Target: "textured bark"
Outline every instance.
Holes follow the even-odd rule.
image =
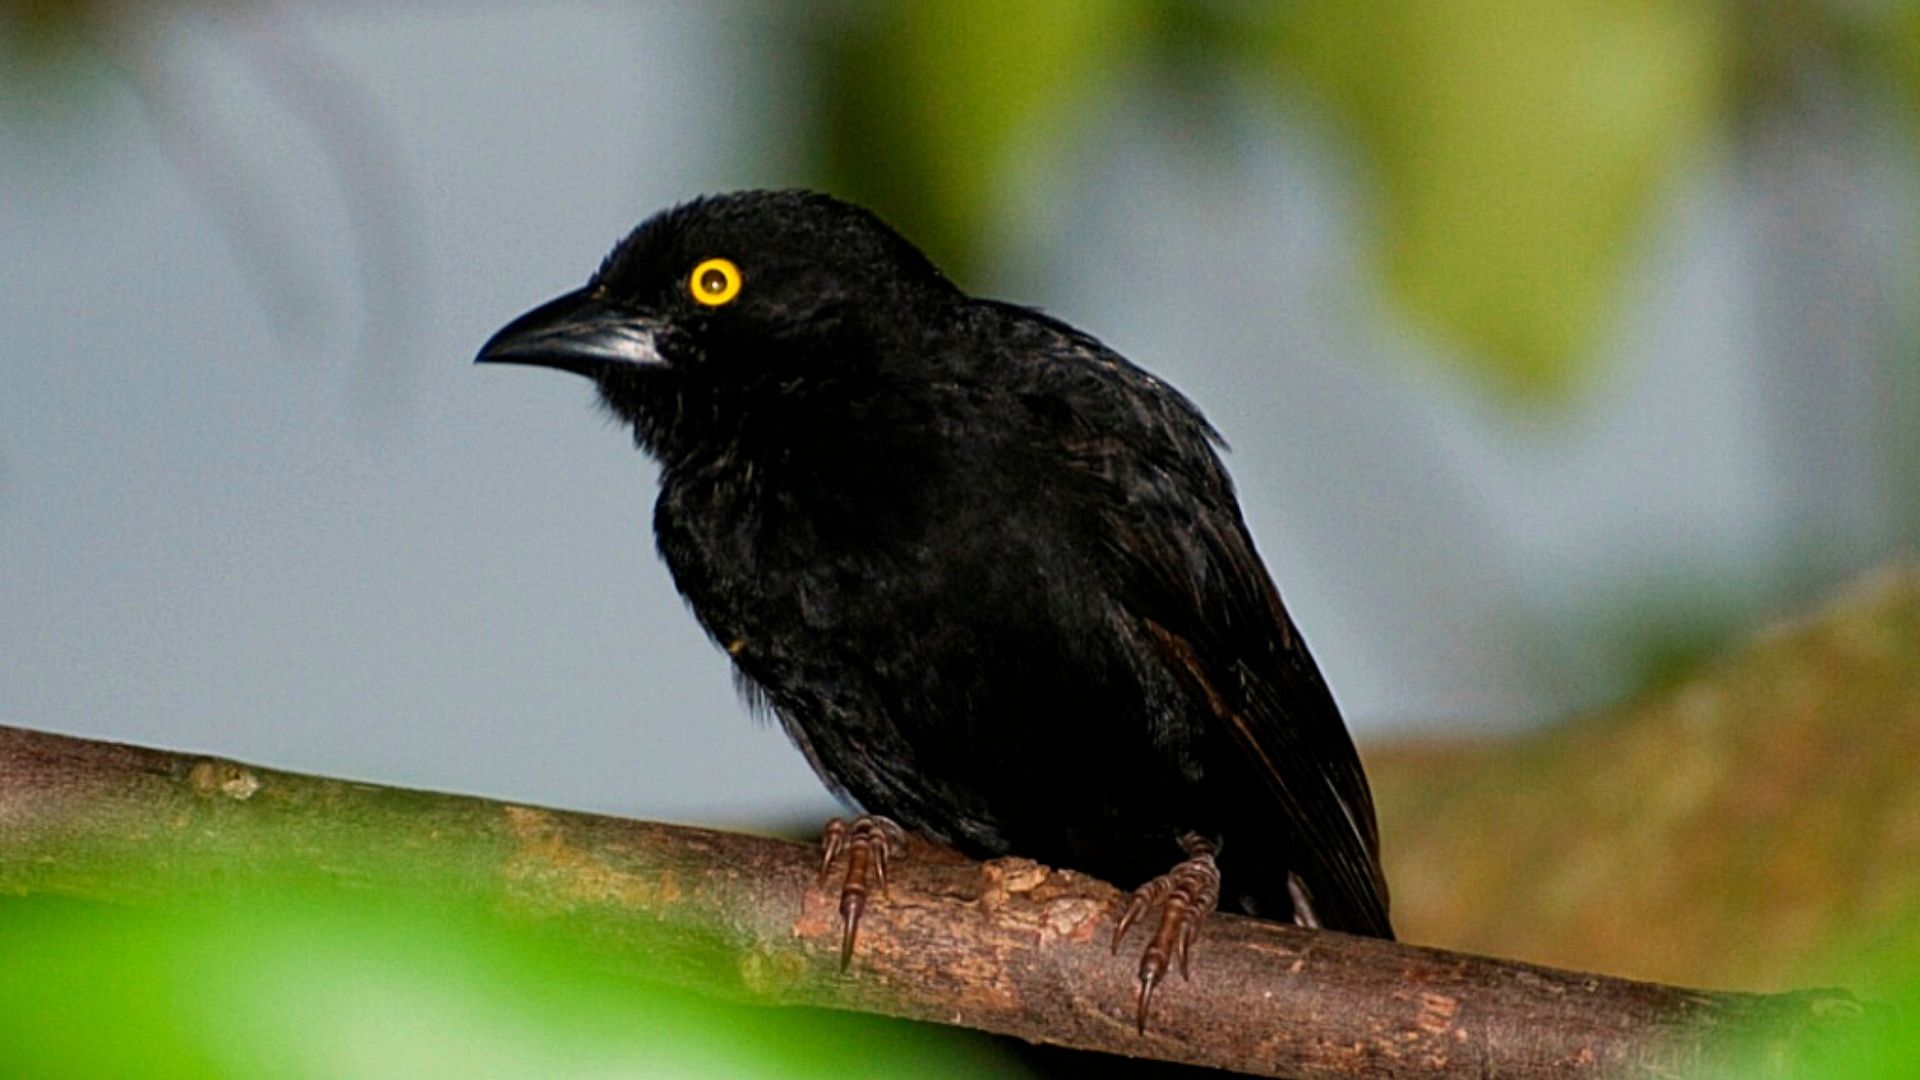
[[[200,898],[240,898],[290,876],[351,892],[383,890],[490,911],[506,922],[589,951],[598,964],[737,1000],[851,1009],[936,1021],[1086,1049],[1297,1077],[1524,1077],[1689,1075],[1738,1060],[1745,1075],[1760,1075],[1819,1051],[1826,1031],[1852,1027],[1864,1014],[1847,994],[1823,991],[1773,995],[1699,992],[1215,915],[1194,947],[1192,981],[1173,980],[1158,993],[1148,1034],[1133,1031],[1133,947],[1114,958],[1106,946],[1120,894],[1106,883],[1013,858],[981,864],[917,843],[896,867],[889,894],[867,913],[851,971],[838,972],[835,897],[815,884],[815,851],[789,842],[303,776],[225,761],[0,727],[0,892],[43,893],[129,903],[185,904]]]

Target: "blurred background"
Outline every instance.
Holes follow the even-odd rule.
[[[585,382],[468,363],[488,333],[534,304],[584,281],[613,242],[652,211],[704,192],[750,186],[816,186],[875,207],[973,291],[1035,304],[1091,332],[1187,391],[1218,426],[1260,546],[1361,740],[1522,732],[1662,684],[1859,573],[1910,551],[1920,530],[1920,156],[1920,4],[1809,0],[1754,6],[1665,2],[972,3],[401,5],[15,3],[0,5],[0,650],[0,722],[222,754],[273,766],[585,809],[724,825],[818,821],[834,808],[776,729],[752,722],[651,549],[652,467],[595,410]]]
[[[286,767],[649,816],[739,822],[827,812],[830,805],[777,730],[752,724],[650,548],[651,466],[596,414],[588,385],[535,372],[470,368],[478,343],[516,313],[587,278],[612,243],[652,211],[706,191],[812,185],[873,205],[975,291],[1034,303],[1090,331],[1186,390],[1222,429],[1255,535],[1359,734],[1533,725],[1618,697],[1912,543],[1920,526],[1916,98],[1920,19],[1907,4],[1790,3],[1739,16],[1711,5],[1476,1],[1448,5],[1153,3],[366,5],[16,3],[6,6],[0,269],[0,570],[5,722],[231,754]]]

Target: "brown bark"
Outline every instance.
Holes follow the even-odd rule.
[[[487,909],[509,923],[582,948],[610,967],[738,1000],[861,1010],[954,1024],[1072,1047],[1294,1077],[1690,1076],[1713,1064],[1779,1067],[1818,1049],[1827,1030],[1849,1028],[1862,1013],[1846,993],[1819,991],[1774,995],[1699,992],[1216,915],[1195,944],[1191,981],[1172,980],[1158,993],[1148,1034],[1133,1031],[1132,949],[1114,958],[1106,947],[1120,893],[1101,881],[1012,858],[978,864],[918,843],[895,867],[889,894],[868,911],[851,971],[839,973],[834,898],[815,885],[815,851],[790,842],[303,776],[213,759],[0,727],[0,893],[45,893],[121,902],[177,904],[208,896],[240,897],[289,875],[349,890],[386,890]]]

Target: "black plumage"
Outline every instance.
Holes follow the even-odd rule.
[[[585,373],[662,468],[654,521],[658,547],[695,614],[829,786],[865,810],[980,857],[1014,853],[1132,885],[1166,871],[1189,833],[1217,845],[1221,903],[1249,914],[1391,937],[1369,788],[1335,703],[1253,547],[1209,425],[1180,393],[1087,335],[1031,309],[965,295],[910,244],[866,211],[815,193],[747,192],[697,200],[654,216],[620,244],[587,286],[528,314],[494,336],[479,359],[541,364]]]

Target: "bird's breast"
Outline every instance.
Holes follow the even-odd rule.
[[[839,474],[863,483],[849,486],[757,468],[675,479],[664,488],[656,515],[659,543],[677,584],[712,637],[729,652],[742,675],[764,694],[823,779],[866,808],[979,852],[999,851],[1062,804],[1119,812],[1103,793],[1117,784],[1145,792],[1185,783],[1143,715],[1178,696],[1171,683],[1155,684],[1130,653],[1072,510],[1033,490],[1017,490],[1001,472],[947,477],[965,464],[948,461],[913,489],[885,469]],[[1079,826],[1087,835],[1120,826],[1103,818]],[[1045,789],[1048,809],[1022,812]]]

